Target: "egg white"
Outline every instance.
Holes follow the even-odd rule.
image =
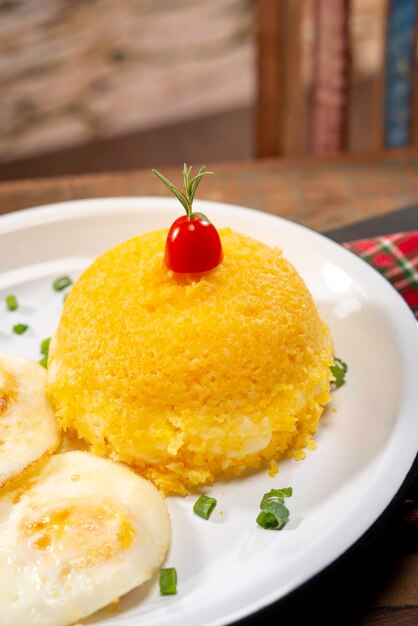
[[[24,470],[43,457],[55,451],[60,443],[60,434],[54,414],[46,394],[46,383],[47,377],[45,369],[35,361],[26,358],[5,353],[0,353],[0,487],[16,477]]]
[[[0,500],[0,622],[2,626],[68,626],[100,609],[150,578],[163,561],[170,541],[170,520],[164,499],[153,485],[120,464],[78,450],[52,456],[42,467],[13,489],[6,489]]]

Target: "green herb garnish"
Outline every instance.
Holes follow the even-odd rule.
[[[205,495],[201,495],[195,503],[193,507],[193,510],[195,514],[207,520],[208,520],[212,513],[217,503],[217,500],[211,497]]]
[[[43,340],[40,345],[40,351],[42,355],[48,356],[49,352],[49,349],[51,338],[47,338]]]
[[[19,323],[13,326],[13,332],[16,334],[21,335],[25,333],[29,327],[28,325],[21,323]]]
[[[46,338],[41,342],[40,347],[40,353],[43,355],[39,362],[43,367],[47,368],[49,355],[49,349],[51,338]]]
[[[46,355],[39,360],[39,363],[46,369],[47,369],[48,361],[48,356]]]
[[[263,511],[263,506],[268,502],[272,500],[276,500],[284,502],[284,498],[291,497],[293,494],[293,489],[290,487],[286,488],[278,489],[273,489],[269,492],[264,495],[260,504],[260,507]]]
[[[160,584],[160,595],[175,595],[177,592],[177,574],[176,569],[172,567],[173,568],[161,568],[160,571],[159,586]]]
[[[289,488],[273,489],[264,495],[260,504],[261,511],[256,520],[257,524],[258,524],[265,529],[271,529],[278,530],[282,529],[289,519],[289,511],[284,504],[284,499],[292,496],[293,492],[292,487],[287,487]]]
[[[56,291],[61,291],[67,288],[68,286],[72,285],[72,281],[70,277],[66,276],[62,276],[62,277],[56,279],[53,283],[53,289]]]
[[[213,174],[213,172],[207,172],[205,166],[201,167],[197,175],[190,179],[192,167],[188,167],[184,163],[183,172],[183,190],[182,190],[175,186],[164,176],[161,173],[154,169],[152,171],[156,177],[160,179],[177,198],[185,208],[188,219],[193,219],[193,217],[197,216],[210,224],[210,220],[202,213],[194,213],[192,207],[195,194],[199,184],[204,176],[208,174]]]
[[[345,376],[348,370],[347,364],[337,357],[334,356],[334,363],[330,367],[331,372],[335,379],[331,384],[336,388],[338,388],[345,384]]]
[[[15,295],[10,295],[5,298],[6,306],[9,311],[13,311],[17,310],[19,305],[17,299]]]

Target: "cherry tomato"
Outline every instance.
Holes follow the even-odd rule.
[[[156,170],[152,170],[154,174],[176,197],[186,211],[186,215],[179,218],[172,224],[167,237],[165,249],[165,262],[168,268],[177,273],[198,273],[208,271],[219,265],[223,257],[222,246],[218,232],[203,213],[193,211],[193,202],[197,188],[204,176],[213,173],[207,171],[205,165],[201,166],[197,175],[191,178],[192,167],[184,164],[183,171],[183,190],[176,187],[164,176]]]
[[[210,222],[203,220],[200,216],[192,214],[191,219],[186,215],[175,220],[170,229],[167,237],[165,249],[165,262],[168,268],[179,273],[189,273],[204,272],[214,268],[221,263],[223,256],[222,247],[219,235],[215,227]]]

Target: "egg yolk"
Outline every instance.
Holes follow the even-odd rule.
[[[37,553],[37,558],[51,556],[58,557],[62,565],[61,574],[66,577],[73,571],[92,567],[105,563],[114,557],[117,553],[127,549],[132,545],[135,535],[135,530],[131,516],[128,512],[112,502],[106,502],[97,503],[79,502],[55,508],[32,510],[31,514],[21,520],[19,531],[21,535]]]

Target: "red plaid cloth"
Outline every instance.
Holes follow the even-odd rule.
[[[376,237],[370,240],[362,240],[344,244],[348,248],[373,266],[388,279],[403,297],[418,318],[418,231]]]
[[[418,319],[418,231],[376,237],[370,240],[361,240],[344,244],[344,246],[375,267],[384,277],[388,279],[403,297]],[[418,480],[403,505],[402,516],[407,525],[418,524]]]

